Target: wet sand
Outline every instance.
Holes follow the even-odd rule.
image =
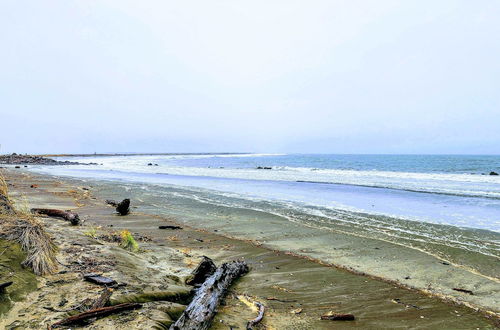
[[[47,219],[50,229],[62,245],[66,244],[68,248],[76,246],[85,253],[96,254],[91,249],[96,249],[104,255],[112,255],[120,261],[106,272],[119,280],[131,282],[130,292],[148,289],[158,289],[162,285],[179,285],[196,264],[199,256],[206,255],[214,259],[216,263],[243,258],[249,263],[252,271],[236,283],[224,306],[220,307],[213,329],[244,328],[246,321],[255,317],[255,312],[235,296],[245,294],[265,304],[268,309],[262,326],[271,329],[329,329],[335,327],[377,329],[381,328],[444,329],[492,329],[497,318],[454,303],[447,303],[423,293],[402,288],[398,285],[359,275],[287,253],[274,251],[258,242],[224,237],[218,229],[206,229],[194,228],[193,224],[175,213],[169,216],[153,214],[154,206],[145,207],[132,196],[132,205],[139,206],[130,215],[123,217],[116,216],[111,208],[104,203],[101,195],[105,192],[108,198],[128,197],[125,190],[117,185],[108,185],[106,190],[73,180],[62,180],[20,172],[13,174],[7,176],[14,185],[11,189],[14,198],[19,200],[24,194],[32,207],[51,207],[76,210],[85,221],[84,226],[75,228],[63,221]],[[99,233],[128,229],[138,237],[150,237],[151,241],[138,242],[146,252],[131,254],[110,243],[92,239],[83,234],[93,228]],[[356,314],[356,321],[339,323],[319,320],[319,316],[329,311]],[[90,286],[71,272],[74,276],[65,285],[67,292],[80,292],[77,298],[82,299],[81,290]],[[32,307],[25,303],[22,309],[14,307],[8,315],[9,321],[23,320]],[[39,289],[32,292],[29,298],[46,291],[55,294],[60,291],[47,286],[46,282],[39,285]],[[37,320],[54,318],[59,315],[37,309]],[[181,224],[182,230],[158,230],[158,225]],[[142,316],[133,313],[127,326],[133,329]],[[109,325],[109,320],[104,319],[95,323],[92,327],[103,328]],[[154,314],[155,308],[147,308],[148,313]],[[39,185],[36,189],[30,188],[31,183]],[[126,265],[135,265],[132,272]],[[99,288],[92,288],[95,294]]]

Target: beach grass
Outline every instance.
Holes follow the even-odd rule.
[[[132,235],[129,230],[122,230],[120,234],[121,238],[121,242],[120,246],[125,249],[132,252],[136,252],[140,249],[139,248],[138,244]]]
[[[3,175],[0,172],[0,195],[4,196],[8,198],[9,194],[8,193],[8,185]]]
[[[14,209],[8,193],[8,187],[5,178],[0,175],[0,195],[2,199],[3,206],[0,210],[0,235],[9,240],[20,244],[22,249],[27,255],[26,259],[22,262],[23,266],[31,268],[36,275],[44,275],[54,273],[57,269],[57,265],[56,254],[58,250],[52,238],[45,229],[43,222],[33,216],[29,210],[28,201],[25,199],[18,209]]]

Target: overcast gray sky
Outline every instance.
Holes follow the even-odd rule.
[[[0,153],[88,152],[141,151],[147,152],[220,151],[358,153],[500,153],[500,1],[490,0],[313,1],[258,1],[189,1],[83,0],[37,1],[1,0],[0,5]]]

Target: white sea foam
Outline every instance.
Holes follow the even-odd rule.
[[[168,160],[183,159],[196,159],[220,157],[258,157],[273,156],[278,154],[241,154],[231,155],[225,154],[223,155],[179,155],[157,156],[120,156],[91,158],[87,157],[75,160],[83,162],[95,162],[101,164],[98,169],[140,173],[170,174],[179,175],[242,179],[282,181],[300,181],[322,183],[344,184],[397,189],[424,192],[496,198],[500,198],[500,176],[479,175],[475,174],[441,173],[425,173],[380,171],[376,170],[366,171],[335,169],[322,169],[306,167],[297,167],[281,166],[270,169],[240,168],[220,168],[176,166],[175,164],[169,164]],[[148,163],[161,163],[161,166],[147,166]]]
[[[199,157],[259,157],[254,155],[190,155],[87,157],[72,160],[103,164],[94,166],[65,166],[45,167],[41,170],[47,173],[106,179],[115,179],[156,183],[167,183],[185,186],[207,188],[215,190],[222,194],[236,193],[246,197],[267,200],[291,201],[351,212],[365,212],[370,214],[392,216],[402,219],[500,231],[499,203],[500,193],[500,176],[478,175],[458,173],[423,173],[368,170],[359,171],[346,169],[321,169],[309,167],[299,167],[283,166],[270,169],[258,169],[247,166],[256,160],[240,162],[226,161],[204,161]],[[216,166],[209,168],[208,165],[231,163],[232,167],[220,168]],[[245,164],[247,168],[235,168],[234,164]],[[171,157],[185,157],[181,162]],[[375,189],[362,187],[389,188],[391,189]],[[406,191],[422,192],[427,194],[417,194]],[[238,183],[237,179],[248,180]],[[311,184],[306,182],[321,183],[326,184]],[[208,166],[201,168],[200,163]]]

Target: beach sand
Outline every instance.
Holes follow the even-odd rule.
[[[406,289],[401,286],[336,268],[285,252],[274,251],[255,242],[223,237],[220,232],[187,226],[180,216],[168,216],[142,213],[132,207],[132,214],[125,216],[116,215],[113,208],[105,204],[102,198],[97,198],[93,188],[87,185],[77,185],[74,181],[10,170],[5,173],[13,199],[19,204],[25,199],[31,207],[40,207],[75,210],[85,222],[82,227],[74,227],[62,220],[44,218],[44,222],[60,249],[58,256],[60,264],[59,273],[37,278],[37,286],[27,286],[25,299],[18,295],[11,309],[0,318],[0,328],[39,329],[64,318],[67,313],[56,311],[72,308],[88,298],[96,298],[103,288],[82,280],[82,272],[98,272],[128,285],[115,289],[112,301],[119,302],[126,296],[151,292],[176,292],[182,295],[191,289],[183,283],[204,254],[218,263],[244,258],[252,269],[233,286],[224,304],[220,306],[212,329],[244,329],[247,321],[256,316],[256,311],[248,306],[240,297],[246,295],[252,300],[262,302],[267,308],[261,329],[315,329],[348,328],[380,329],[384,328],[419,329],[493,329],[498,319],[495,315],[442,300],[419,291]],[[146,302],[139,310],[97,320],[89,328],[95,329],[152,328],[160,321],[171,319],[166,311],[179,310],[180,304],[164,301]],[[130,230],[140,245],[140,252],[127,252],[106,238],[110,235],[124,229]],[[340,323],[320,320],[320,316],[329,311],[355,314],[356,321]],[[183,230],[158,230],[158,225],[181,225]],[[34,284],[34,276],[27,281]],[[34,183],[39,187],[30,188]],[[187,301],[177,301],[183,305]]]

